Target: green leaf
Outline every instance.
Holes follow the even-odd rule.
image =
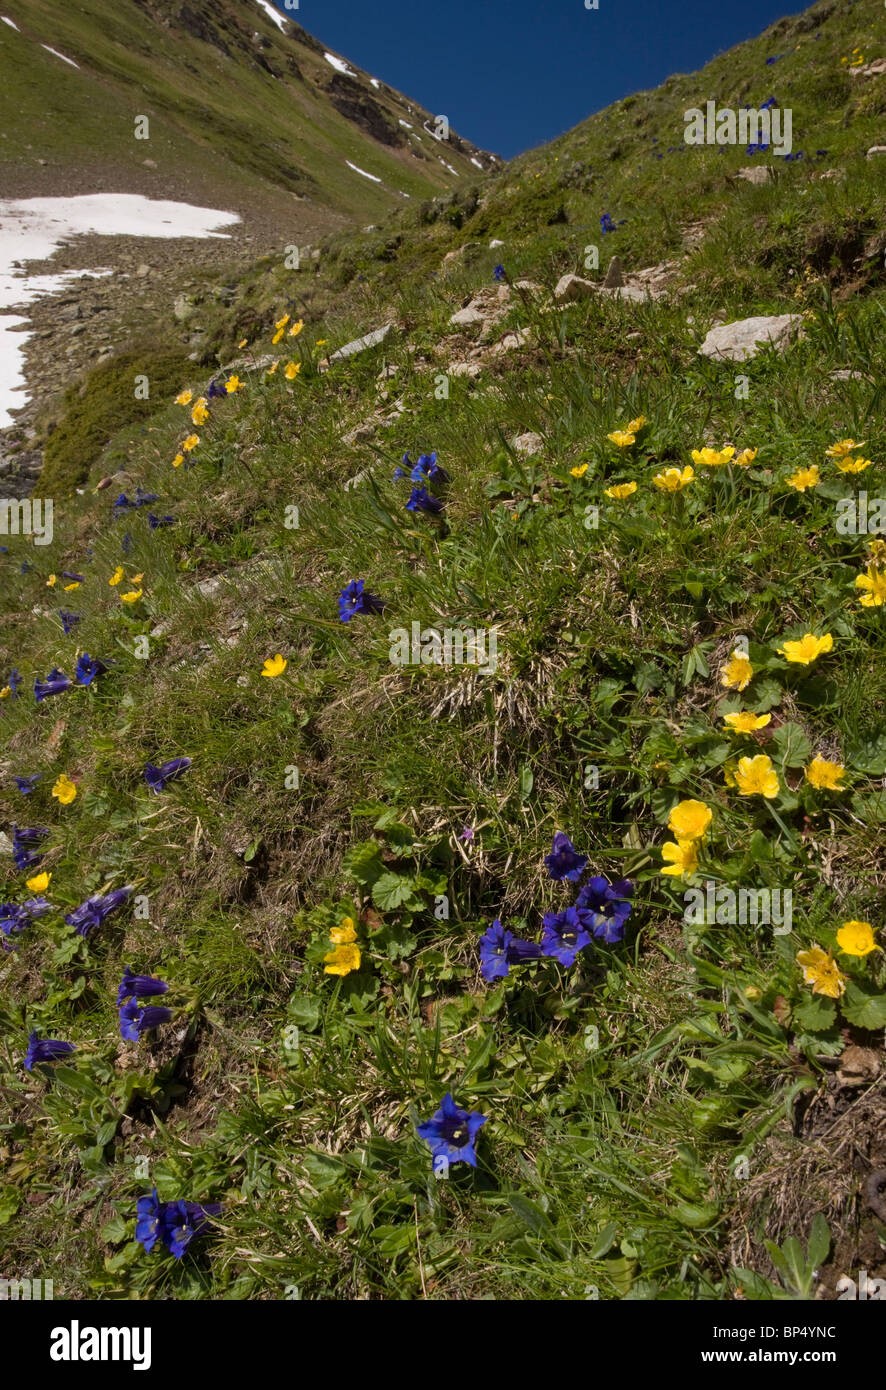
[[[21,1203],[21,1193],[15,1186],[2,1186],[0,1190],[0,1226],[6,1225],[18,1211]]]
[[[374,882],[372,888],[372,895],[373,901],[380,911],[392,911],[404,904],[413,894],[413,884],[410,878],[390,872],[384,872]]]
[[[118,1244],[126,1238],[127,1232],[127,1223],[118,1214],[109,1220],[101,1227],[100,1234],[102,1239],[108,1244]]]
[[[617,1231],[617,1223],[609,1222],[602,1228],[588,1254],[590,1260],[601,1259],[606,1255],[613,1245]]]
[[[804,767],[810,759],[813,745],[799,724],[787,721],[775,731],[772,741],[777,751],[778,759],[782,766],[793,768]]]
[[[553,1233],[553,1228],[549,1219],[546,1214],[539,1205],[522,1194],[514,1192],[507,1195],[508,1203],[515,1214],[523,1223],[527,1227],[535,1233],[544,1237],[550,1237]]]
[[[534,783],[534,777],[532,769],[529,764],[523,764],[520,769],[519,778],[519,785],[521,797],[524,799],[529,796],[532,791]]]
[[[343,869],[346,874],[360,884],[367,886],[374,884],[384,870],[380,848],[377,842],[373,840],[362,842],[353,846],[345,853],[343,860]]]
[[[820,995],[810,995],[802,1000],[792,1011],[792,1021],[799,1025],[799,1030],[806,1032],[826,1031],[833,1026],[836,1018],[836,1006],[834,1001]]]
[[[316,997],[308,995],[294,995],[290,1000],[287,1007],[287,1017],[297,1026],[310,1032],[317,1028],[320,1015],[320,1002]]]
[[[858,771],[871,776],[881,776],[886,774],[886,733],[879,733],[850,744],[847,748],[846,756],[848,765]]]
[[[876,1031],[886,1026],[886,994],[875,993],[853,982],[848,982],[841,1003],[842,1014],[850,1023],[871,1031]]]
[[[822,1213],[817,1213],[813,1220],[810,1230],[807,1249],[808,1263],[814,1268],[818,1268],[826,1259],[830,1249],[831,1241],[831,1236],[828,1225]]]
[[[345,1165],[331,1155],[310,1151],[304,1157],[303,1162],[313,1186],[321,1190],[334,1184],[344,1177],[348,1171]]]

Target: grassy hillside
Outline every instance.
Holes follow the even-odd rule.
[[[840,1276],[886,1276],[878,1175],[886,1166],[883,824],[886,820],[886,565],[880,536],[836,523],[886,493],[882,375],[884,175],[867,147],[882,142],[882,77],[847,77],[842,59],[886,57],[882,8],[869,0],[845,10],[822,4],[695,74],[628,100],[492,178],[398,214],[377,232],[330,238],[307,296],[269,260],[244,277],[211,327],[215,356],[179,384],[194,397],[122,428],[81,495],[57,504],[53,545],[6,539],[1,649],[23,682],[2,699],[4,826],[47,827],[23,869],[4,856],[2,899],[19,907],[40,892],[49,909],[8,915],[2,978],[0,1247],[5,1271],[37,1278],[51,1243],[57,1297],[707,1299],[834,1298]],[[722,104],[793,104],[795,151],[763,185],[736,176],[765,157],[682,146],[683,111],[713,95]],[[573,965],[547,954],[487,980],[478,943],[495,920],[537,947],[546,915],[566,912],[590,874],[633,883],[630,916],[590,921]],[[136,1204],[156,1186],[161,1201],[221,1202],[222,1211],[182,1260],[136,1240]],[[798,314],[796,341],[737,365],[697,352],[711,324],[769,312]],[[398,633],[495,630],[496,669],[398,662]],[[667,295],[641,304],[594,293],[564,305],[553,294],[564,271],[599,281],[613,252],[632,274],[669,259]],[[433,1171],[430,1147],[417,1133],[445,1097],[484,1117],[476,1160]],[[687,919],[685,892],[791,892],[792,916],[779,922]],[[166,980],[172,1019],[134,1041],[121,1038],[116,995],[125,968]],[[449,478],[430,482],[442,511],[408,510],[410,464],[433,450]],[[33,684],[86,654],[108,668],[36,701]],[[77,935],[78,904],[128,885],[133,892],[87,936]],[[587,860],[576,881],[553,876],[545,862],[560,831]],[[73,1054],[23,1070],[30,1032],[76,1045]],[[355,579],[386,606],[341,620],[339,595]],[[390,322],[383,344],[336,361],[334,349]],[[192,762],[155,795],[144,770],[182,757]],[[191,414],[221,363],[237,389]],[[471,296],[485,308],[481,325],[449,323]],[[655,482],[690,467],[678,492]]]

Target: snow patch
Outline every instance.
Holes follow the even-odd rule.
[[[381,84],[380,84],[379,80],[374,78],[369,78],[370,82],[375,88],[379,89]]]
[[[399,125],[408,129],[413,129],[413,126],[409,123],[399,118]]]
[[[471,156],[471,163],[475,165],[479,169],[483,169],[482,163],[475,158]]]
[[[257,0],[257,2],[268,15],[278,26],[282,32],[286,32],[284,27],[286,23],[286,19],[279,12],[268,0]]]
[[[9,18],[5,16],[0,16],[4,23],[5,23],[11,27],[17,32],[20,32],[17,25]]]
[[[40,44],[44,49],[79,70],[79,65],[75,62],[50,46],[45,44]]]
[[[348,160],[345,160],[347,166],[359,174],[377,183],[381,183],[383,181],[378,177],[359,168]]]
[[[356,76],[356,74],[345,61],[325,51],[324,57],[328,63],[339,72],[351,76]]]
[[[152,200],[137,195],[99,194],[70,197],[0,200],[0,311],[22,307],[43,295],[55,293],[80,276],[113,274],[113,271],[72,271],[56,274],[26,275],[17,263],[49,259],[65,240],[79,234],[153,236],[161,238],[227,236],[212,229],[239,221],[237,214],[168,201]],[[0,429],[12,423],[11,409],[20,409],[27,401],[22,348],[27,338],[28,319],[3,312],[0,316]]]
[[[440,157],[440,163],[444,165],[447,170],[457,177],[459,176],[457,171],[449,164],[444,160]]]

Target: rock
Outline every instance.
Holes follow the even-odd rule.
[[[700,354],[715,359],[742,362],[755,356],[760,346],[770,343],[780,349],[784,348],[802,323],[802,316],[794,313],[770,316],[757,316],[716,326],[709,331],[699,350]]]
[[[5,855],[12,855],[13,851],[13,846],[11,841],[5,833],[0,832],[0,854]]]
[[[837,369],[829,373],[830,379],[839,380],[873,380],[868,375],[860,371],[851,369]]]
[[[843,171],[835,168],[824,170],[812,174],[812,179],[825,180],[835,180],[843,177]]]
[[[362,471],[343,483],[344,490],[352,490],[360,484],[368,475],[366,471]]]
[[[867,64],[852,68],[849,68],[849,75],[854,78],[859,77],[875,76],[886,73],[886,58],[879,58]]]
[[[498,356],[522,346],[528,341],[530,336],[530,328],[521,328],[504,333],[502,337],[489,351],[489,356]]]
[[[353,447],[362,442],[366,442],[372,438],[375,432],[374,424],[363,422],[353,428],[342,436],[342,442],[351,447]]]
[[[764,184],[771,180],[773,173],[771,166],[765,165],[755,165],[741,168],[736,172],[736,176],[753,184]]]
[[[150,274],[150,266],[144,263],[139,265],[135,272],[136,276],[140,278],[144,278]]]
[[[181,295],[174,300],[173,311],[173,315],[177,322],[184,323],[191,319],[196,312],[196,308],[189,296]]]
[[[603,287],[609,289],[622,287],[625,283],[621,259],[616,255],[611,258],[606,275],[603,282]]]
[[[455,313],[450,317],[449,322],[452,326],[459,327],[468,327],[485,323],[486,320],[482,312],[472,303]]]
[[[482,371],[481,363],[477,361],[459,361],[449,364],[446,370],[447,375],[451,376],[460,377],[464,376],[473,379],[479,376]]]
[[[597,288],[594,283],[572,274],[565,274],[558,282],[554,292],[554,298],[560,302],[571,302],[592,296]]]
[[[398,370],[397,366],[393,364],[388,364],[382,368],[378,375],[377,380],[382,381],[390,379],[396,375]]]
[[[525,293],[539,293],[543,292],[544,287],[537,283],[526,279],[522,279],[515,282],[514,288]]]
[[[632,284],[627,284],[610,290],[601,286],[599,292],[607,296],[620,300],[625,300],[635,302],[641,302],[653,297],[647,288]]]
[[[143,166],[149,168],[156,169],[158,166],[155,160],[147,158],[142,161]]]
[[[867,158],[869,159],[876,155],[881,155],[886,154],[886,145],[876,145],[869,148],[867,152]]]
[[[489,249],[494,249],[501,246],[505,245],[504,241],[497,239],[492,239],[489,244]]]
[[[522,455],[534,455],[542,453],[544,442],[541,436],[534,432],[527,432],[514,438],[511,442],[512,446],[516,452]]]
[[[376,330],[348,343],[330,355],[329,362],[343,360],[358,353],[376,346],[384,341],[393,330],[396,325],[389,323]]]

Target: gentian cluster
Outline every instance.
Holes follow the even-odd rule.
[[[34,790],[34,786],[37,780],[41,778],[42,774],[38,773],[23,777],[14,776],[14,780],[19,791],[24,795],[28,795]]]
[[[89,686],[97,675],[102,674],[109,669],[108,664],[100,659],[91,657],[87,652],[83,652],[78,660],[76,671],[76,683],[85,686]]]
[[[60,610],[59,613],[65,636],[69,635],[72,630],[81,620],[80,614],[75,614],[67,610]]]
[[[150,1196],[139,1198],[137,1205],[136,1239],[149,1254],[159,1239],[176,1259],[181,1259],[193,1239],[202,1233],[213,1217],[221,1212],[221,1203],[201,1204],[182,1200],[168,1203],[159,1203],[157,1190],[153,1189]]]
[[[5,939],[23,931],[37,918],[51,910],[51,905],[45,898],[34,898],[22,904],[0,903],[0,931]],[[4,938],[0,943],[4,950],[13,949]]]

